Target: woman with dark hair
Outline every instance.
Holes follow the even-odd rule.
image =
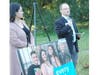
[[[43,75],[53,75],[53,67],[50,63],[47,57],[46,51],[45,50],[41,50],[40,53],[40,57],[41,69]]]
[[[20,4],[16,3],[11,3],[10,6],[10,59],[11,73],[10,75],[21,75],[21,70],[19,62],[17,56],[17,51],[19,48],[23,48],[29,46],[33,46],[34,44],[34,39],[31,32],[30,31],[27,25],[23,19],[23,13],[22,6]]]
[[[61,65],[59,60],[54,49],[53,45],[48,45],[48,50],[47,48],[48,52],[48,55],[50,63],[55,67],[57,67]]]

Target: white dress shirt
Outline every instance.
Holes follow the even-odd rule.
[[[68,15],[67,17],[63,15],[61,16],[63,17],[68,21],[69,27],[70,25],[73,32],[73,42],[77,41],[76,40],[76,35],[75,30],[73,25],[72,20]]]

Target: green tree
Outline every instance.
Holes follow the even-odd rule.
[[[59,5],[62,3],[66,2],[70,5],[71,11],[71,15],[74,19],[75,17],[76,22],[85,22],[89,21],[89,1],[87,0],[36,0],[37,1],[37,5],[41,14],[39,14],[43,17],[42,18],[46,25],[46,29],[47,27],[49,31],[53,31],[52,30],[54,27],[54,21],[59,17],[60,17],[59,9]],[[33,9],[33,3],[35,0],[10,0],[10,2],[16,2],[20,3],[23,7],[25,19],[27,22],[29,26],[31,22],[31,20],[33,25],[33,22],[32,17],[33,11],[32,13]],[[37,16],[36,14],[37,18],[37,27],[39,30],[43,30],[43,23],[42,23],[39,15],[38,10],[36,10],[37,12]]]

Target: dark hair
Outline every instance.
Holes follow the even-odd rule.
[[[43,52],[47,53],[45,52],[47,51],[42,49],[40,52],[40,64],[44,63],[44,61],[42,57],[42,52]]]
[[[32,57],[32,54],[36,54],[35,50],[34,52],[33,50],[30,54]]]
[[[53,45],[48,45],[48,47],[51,47],[53,51],[53,55],[56,56],[56,53],[54,48]]]
[[[16,14],[17,11],[18,13],[18,9],[19,10],[21,5],[18,3],[10,3],[10,22],[14,22]]]
[[[53,45],[48,45],[48,47],[51,47],[53,51],[53,54],[54,58],[57,56]],[[52,64],[51,55],[50,56],[48,52],[48,57],[51,64]]]

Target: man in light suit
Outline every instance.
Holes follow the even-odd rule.
[[[79,52],[77,41],[77,40],[81,38],[77,35],[78,31],[78,30],[74,21],[70,16],[70,8],[68,4],[66,3],[62,3],[60,6],[61,19],[60,17],[57,21],[56,19],[55,26],[55,30],[57,34],[59,39],[61,38],[65,38],[69,48],[69,51],[71,55],[74,65],[75,67],[77,62],[78,57],[77,53]]]

